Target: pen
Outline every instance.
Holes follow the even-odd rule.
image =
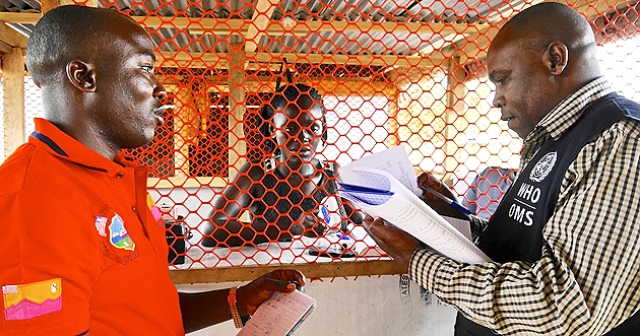
[[[420,185],[421,189],[431,193],[436,196],[442,200],[446,202],[454,208],[468,215],[472,215],[472,212],[454,200],[451,199],[445,196],[433,189],[425,185]]]
[[[338,184],[342,189],[340,190],[355,192],[364,193],[368,193],[386,195],[392,196],[393,192],[386,190],[368,187],[349,184],[341,182],[338,182]]]

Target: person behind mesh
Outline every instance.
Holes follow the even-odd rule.
[[[204,224],[202,244],[207,247],[218,246],[237,246],[245,243],[254,244],[273,241],[289,241],[295,236],[315,237],[324,233],[327,228],[322,219],[317,216],[317,211],[322,201],[337,194],[337,164],[319,159],[316,155],[323,146],[327,139],[325,116],[322,98],[316,89],[300,83],[289,83],[277,89],[271,101],[260,108],[260,134],[263,138],[261,143],[266,152],[262,157],[248,152],[250,160],[241,167],[239,173],[225,189],[212,200],[213,209],[209,221]],[[346,204],[344,215],[356,223],[361,223],[363,215]],[[250,211],[251,223],[242,223],[238,217],[246,210]],[[349,223],[345,221],[343,228]]]

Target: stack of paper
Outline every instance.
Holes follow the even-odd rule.
[[[340,174],[341,196],[348,199],[371,215],[381,217],[410,234],[430,247],[442,254],[459,261],[474,264],[491,260],[468,239],[464,234],[436,212],[416,195],[421,193],[417,187],[416,178],[409,160],[403,147],[395,147],[386,151],[371,155],[355,162],[343,168]],[[372,167],[371,162],[377,163]],[[404,184],[398,180],[405,180]]]

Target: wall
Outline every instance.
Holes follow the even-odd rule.
[[[389,275],[376,277],[339,278],[308,281],[305,292],[317,300],[317,308],[295,333],[295,336],[361,336],[452,336],[455,318],[455,310],[438,302],[437,298],[430,294],[422,294],[419,286],[412,282],[408,282],[406,277]],[[229,336],[238,334],[231,320],[227,322],[188,334],[188,336]],[[180,291],[197,291],[235,286],[241,283],[178,285]]]

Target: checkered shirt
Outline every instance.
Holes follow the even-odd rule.
[[[409,268],[410,277],[444,302],[455,307],[472,321],[495,330],[502,335],[602,335],[638,311],[640,298],[640,199],[640,122],[626,120],[614,124],[582,149],[564,176],[555,212],[543,229],[544,244],[541,259],[533,264],[527,262],[464,264],[425,249],[417,249],[412,256]],[[589,104],[611,92],[608,82],[601,77],[587,84],[561,102],[538,124],[524,142],[520,168],[525,167],[547,139],[560,137],[578,119]],[[473,233],[479,232],[487,225],[483,219],[472,218]]]

